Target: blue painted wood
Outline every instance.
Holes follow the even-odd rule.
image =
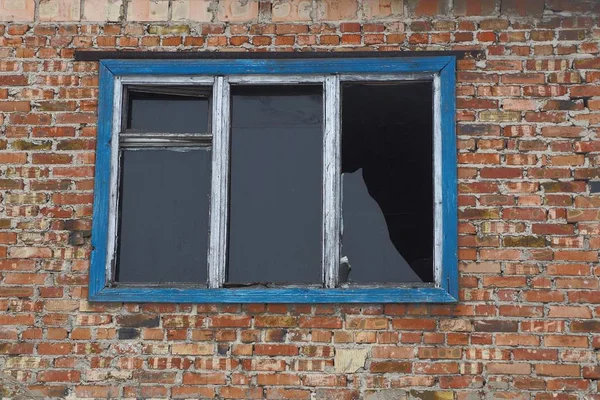
[[[110,288],[90,296],[90,301],[115,302],[159,302],[196,303],[433,303],[443,303],[454,302],[455,298],[442,288],[364,288],[342,289],[292,288],[283,288],[261,289],[257,288],[233,289],[187,289],[165,288]]]
[[[262,60],[252,59],[222,60],[104,60],[103,63],[116,75],[217,75],[248,74],[322,74],[345,73],[399,73],[438,72],[456,57],[444,56],[443,57],[403,58],[324,59],[266,59]]]
[[[455,56],[438,57],[408,58],[319,59],[211,60],[103,60],[100,64],[100,82],[97,144],[92,237],[92,254],[90,272],[89,300],[107,302],[168,302],[191,303],[432,303],[449,303],[458,300],[457,222],[457,177],[455,118]],[[107,247],[109,212],[112,119],[115,75],[184,75],[279,74],[378,73],[416,73],[420,72],[440,72],[441,79],[443,210],[442,279],[438,288],[368,288],[334,289],[301,288],[243,289],[153,288],[107,288]]]
[[[441,123],[442,133],[442,181],[443,233],[442,256],[442,280],[441,285],[453,298],[458,299],[458,234],[457,181],[457,158],[455,122],[456,106],[455,96],[456,90],[456,63],[453,58],[440,72],[441,94],[441,109],[442,119]]]
[[[105,288],[107,279],[107,261],[106,257],[108,233],[109,211],[111,156],[111,144],[114,89],[114,76],[107,67],[100,62],[99,71],[99,86],[97,136],[93,210],[92,233],[92,248],[89,283],[89,294],[91,298]]]

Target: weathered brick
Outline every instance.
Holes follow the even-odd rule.
[[[124,327],[143,328],[141,327],[149,328],[154,327],[158,327],[161,319],[157,316],[139,314],[137,315],[128,315],[118,316],[116,319],[117,324]]]
[[[598,252],[600,245],[600,199],[590,191],[590,181],[600,180],[600,142],[596,140],[600,119],[597,6],[595,1],[435,0],[330,0],[313,3],[300,0],[262,1],[156,0],[0,0],[0,87],[0,301],[0,353],[5,355],[3,367],[42,398],[303,398],[385,398],[473,400],[480,397],[544,400],[556,395],[567,400],[596,396],[595,351],[600,348],[596,315],[600,312]],[[458,211],[459,301],[455,304],[216,305],[212,304],[87,303],[90,242],[82,233],[91,231],[98,102],[98,63],[73,61],[75,50],[179,51],[300,51],[477,50],[484,49],[484,58],[457,61]],[[355,354],[356,362],[341,366],[344,354]],[[356,373],[362,378],[350,381],[347,374]]]
[[[487,320],[480,321],[475,321],[474,327],[476,332],[517,332],[518,323],[515,321],[488,320]]]
[[[386,362],[372,362],[370,368],[371,372],[378,373],[410,373],[412,366],[410,362],[384,361]]]

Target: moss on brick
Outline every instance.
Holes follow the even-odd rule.
[[[11,147],[16,150],[50,150],[52,147],[52,141],[36,141],[18,140],[11,143]]]
[[[503,243],[505,247],[544,247],[547,245],[545,237],[535,236],[509,236],[503,238]]]
[[[476,209],[472,208],[470,209],[466,209],[459,212],[459,218],[466,219],[478,219],[476,220],[485,219],[499,219],[499,213],[498,209]]]
[[[519,122],[521,119],[521,112],[517,111],[497,111],[488,110],[480,112],[479,116],[479,120],[482,122]]]
[[[411,368],[411,362],[389,361],[385,361],[383,362],[373,362],[371,365],[371,372],[380,373],[393,373],[391,372],[400,373],[406,373],[410,372]]]
[[[163,35],[175,35],[190,34],[190,27],[187,25],[170,25],[172,26],[165,25],[151,25],[148,29],[148,34]]]
[[[574,181],[570,182],[546,182],[541,184],[541,186],[545,191],[549,193],[572,192],[581,192],[585,191],[586,183],[582,181],[581,182]]]
[[[0,179],[0,190],[4,190],[21,189],[25,186],[22,180],[14,179]]]
[[[430,391],[410,390],[408,400],[453,400],[454,396],[452,392],[448,391]]]
[[[65,151],[66,150],[89,150],[93,149],[95,145],[95,141],[86,139],[71,139],[67,140],[63,140],[57,143],[57,150]]]

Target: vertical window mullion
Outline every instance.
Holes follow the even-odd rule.
[[[107,245],[107,270],[106,279],[109,283],[113,281],[115,277],[116,263],[117,235],[119,200],[120,171],[121,157],[119,142],[122,125],[122,118],[124,110],[123,97],[123,84],[120,77],[116,77],[114,81],[114,90],[112,123],[112,133],[110,143],[111,154],[110,177],[109,189],[110,193],[109,197],[110,201],[108,215],[109,215]]]
[[[434,237],[433,266],[434,270],[433,274],[435,283],[438,287],[442,285],[441,279],[442,279],[443,227],[443,207],[442,184],[443,180],[442,167],[442,129],[441,122],[442,118],[441,113],[441,78],[439,72],[433,76],[433,153],[434,215]]]
[[[213,142],[213,149],[212,190],[210,210],[210,231],[208,257],[208,282],[209,288],[221,288],[225,280],[227,252],[228,204],[229,171],[230,137],[230,87],[227,79],[219,75],[215,80],[213,91],[212,126]]]
[[[341,191],[341,98],[340,80],[338,75],[332,75],[325,78],[324,103],[324,118],[323,155],[323,245],[322,257],[323,281],[325,288],[335,288],[338,283],[340,253]]]

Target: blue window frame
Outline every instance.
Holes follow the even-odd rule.
[[[101,60],[94,199],[89,296],[89,301],[108,302],[246,303],[456,303],[458,296],[457,237],[457,177],[455,122],[455,56],[413,57],[282,59],[135,60]],[[339,100],[340,84],[344,79],[368,81],[430,79],[433,84],[434,123],[435,247],[435,282],[428,286],[400,285],[362,286],[342,287],[338,284],[336,272],[340,262],[339,246],[340,216],[339,210],[327,217],[327,209],[338,210],[340,203],[340,183],[330,175],[323,178],[323,286],[318,287],[230,288],[223,287],[226,264],[227,213],[229,146],[229,83],[276,82],[316,82],[323,84],[326,118],[323,144],[324,163],[330,158],[339,173],[340,129]],[[212,194],[215,199],[211,205],[211,235],[208,253],[209,275],[207,287],[190,286],[120,285],[113,282],[112,275],[117,237],[116,233],[118,154],[123,88],[129,84],[146,84],[150,82],[210,84],[219,95],[213,96],[213,117],[227,115],[224,122],[213,120],[212,134],[213,148]]]

